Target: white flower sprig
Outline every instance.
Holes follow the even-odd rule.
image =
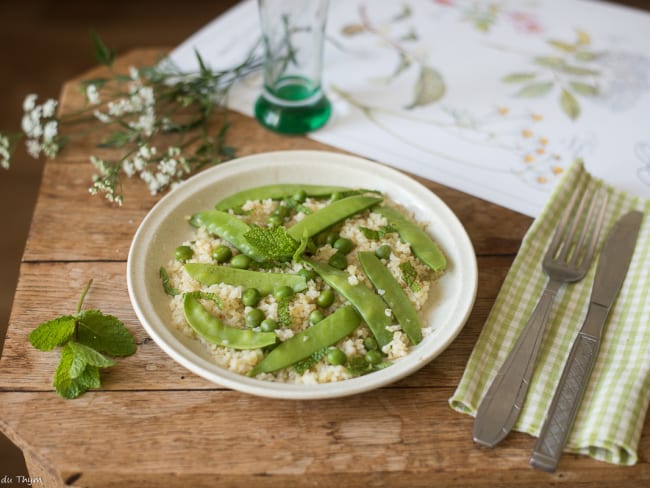
[[[97,35],[93,34],[96,57],[99,63],[109,67],[111,76],[81,82],[86,104],[79,111],[61,116],[56,114],[57,100],[49,99],[40,105],[36,94],[27,95],[23,104],[24,114],[21,123],[22,134],[0,134],[0,167],[9,169],[12,154],[19,138],[24,137],[27,153],[33,157],[55,157],[68,141],[76,136],[85,137],[90,130],[102,129],[110,131],[98,147],[116,149],[116,158],[90,156],[90,162],[97,169],[89,189],[90,194],[102,194],[109,202],[119,205],[123,203],[122,177],[139,177],[153,195],[174,186],[187,177],[206,166],[217,164],[234,156],[234,149],[224,143],[229,124],[224,118],[216,135],[209,135],[207,126],[217,114],[225,115],[225,101],[230,88],[240,79],[261,68],[263,60],[256,46],[241,64],[230,69],[219,71],[208,69],[197,52],[196,55],[201,70],[197,73],[183,73],[168,61],[152,67],[130,68],[128,76],[113,71],[114,52],[108,49]],[[58,131],[64,126],[77,127],[84,122],[84,129],[62,135]]]

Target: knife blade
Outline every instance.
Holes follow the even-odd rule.
[[[531,457],[530,464],[537,469],[552,472],[556,470],[562,452],[565,446],[592,372],[598,352],[604,327],[610,310],[622,286],[633,255],[643,216],[641,212],[631,211],[620,218],[610,231],[599,257],[587,313],[582,326],[574,342]]]

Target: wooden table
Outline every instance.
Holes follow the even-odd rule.
[[[201,379],[175,363],[148,337],[136,318],[128,299],[125,275],[127,254],[135,229],[159,197],[152,197],[140,181],[126,181],[124,208],[110,208],[101,198],[88,195],[86,189],[94,171],[88,161],[96,139],[68,146],[57,159],[47,162],[26,247],[0,367],[0,429],[23,450],[32,477],[40,477],[44,486],[135,487],[296,486],[527,486],[650,486],[650,416],[646,421],[636,467],[616,467],[581,456],[565,455],[556,474],[544,474],[527,465],[535,439],[515,432],[495,450],[477,446],[471,439],[472,419],[454,411],[447,405],[531,219],[452,189],[418,178],[449,205],[466,227],[478,256],[479,284],[475,306],[462,333],[444,353],[415,374],[391,386],[360,395],[323,401],[287,401],[264,399],[225,389]],[[74,401],[62,400],[50,384],[60,354],[35,351],[26,339],[29,332],[41,322],[74,311],[79,294],[90,277],[95,281],[84,305],[118,316],[136,336],[138,352],[102,373],[102,390],[88,392]],[[232,113],[233,126],[228,140],[241,155],[281,149],[333,149],[303,137],[284,137],[266,131],[250,118]],[[139,50],[119,58],[118,68],[152,63],[160,51]],[[80,104],[76,79],[63,86],[60,110],[68,112]]]

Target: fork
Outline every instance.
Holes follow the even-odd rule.
[[[475,442],[492,448],[508,435],[518,418],[526,396],[544,333],[545,328],[555,296],[564,283],[577,282],[585,276],[593,259],[604,219],[608,193],[601,187],[598,191],[586,192],[578,203],[578,192],[574,193],[566,209],[562,215],[542,262],[542,267],[548,277],[546,286],[533,312],[504,363],[501,367],[478,408],[473,429],[473,437]]]

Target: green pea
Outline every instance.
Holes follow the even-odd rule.
[[[293,194],[292,199],[298,203],[303,203],[306,201],[307,195],[306,191],[301,189],[302,190],[300,190]]]
[[[298,272],[297,274],[303,277],[307,281],[313,280],[316,276],[315,272],[309,269],[305,268],[304,268],[299,271]]]
[[[266,318],[260,323],[260,327],[261,331],[266,332],[271,332],[277,329],[278,325],[276,321],[270,318]]]
[[[243,292],[242,297],[242,301],[245,306],[249,306],[253,307],[257,305],[261,299],[261,295],[257,288],[248,288]]]
[[[340,237],[338,233],[334,232],[330,232],[326,235],[325,240],[325,242],[331,246],[333,247],[336,240]]]
[[[319,310],[315,310],[310,313],[309,318],[309,322],[312,326],[316,324],[324,319],[324,313]]]
[[[343,194],[340,192],[334,192],[333,194],[332,192],[331,199],[332,201],[339,200],[342,198],[343,198]]]
[[[224,263],[229,261],[232,257],[232,251],[228,246],[224,245],[219,245],[213,249],[212,254],[212,259],[218,263]]]
[[[364,357],[367,362],[372,365],[379,364],[382,360],[383,358],[381,352],[378,350],[375,349],[367,351],[367,352]]]
[[[265,318],[265,316],[261,309],[254,308],[248,312],[245,317],[246,325],[251,328],[259,326]]]
[[[368,337],[364,338],[363,343],[367,351],[373,350],[377,350],[378,346],[376,340],[372,337]]]
[[[239,255],[234,256],[231,261],[230,263],[231,267],[237,268],[240,269],[248,269],[251,263],[251,258],[246,255],[242,254],[237,254]]]
[[[327,351],[326,357],[329,364],[334,365],[343,365],[348,360],[344,352],[337,348],[332,348]]]
[[[328,264],[333,267],[340,270],[344,270],[347,266],[347,259],[345,255],[339,252],[337,252],[331,256],[328,261]]]
[[[270,215],[267,219],[266,221],[269,227],[278,227],[282,225],[283,221],[282,217],[275,215]]]
[[[278,300],[286,298],[290,298],[294,294],[294,290],[290,287],[285,285],[286,286],[281,286],[277,288],[274,292],[274,297]]]
[[[180,245],[175,250],[175,259],[180,262],[184,262],[192,258],[194,252],[190,246],[184,245]]]
[[[335,297],[334,291],[330,289],[326,289],[321,292],[316,301],[317,305],[321,307],[326,308],[330,306],[334,303]]]
[[[352,250],[354,246],[353,242],[349,239],[345,238],[338,238],[334,243],[332,247],[333,247],[343,254],[347,254]]]
[[[392,250],[390,246],[388,245],[381,245],[375,250],[375,254],[378,258],[382,259],[386,259],[390,257]]]

